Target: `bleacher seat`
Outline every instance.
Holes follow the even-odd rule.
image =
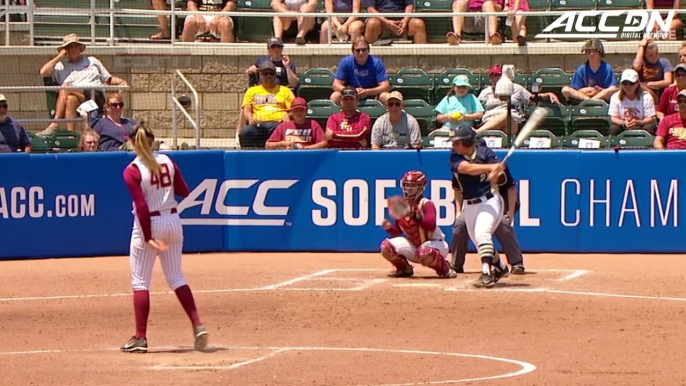
[[[547,130],[534,130],[529,138],[525,139],[523,143],[522,147],[526,148],[545,149],[551,149],[560,148],[562,144],[563,137],[556,136],[551,132]]]
[[[308,107],[307,116],[312,119],[316,120],[325,130],[326,124],[330,116],[340,111],[340,107],[332,101],[328,99],[316,99],[308,102]]]
[[[297,95],[304,98],[308,101],[318,99],[329,99],[332,92],[332,87],[334,79],[334,74],[331,70],[323,68],[314,68],[306,71],[306,72],[299,76],[299,82],[296,91]]]
[[[367,100],[360,101],[358,107],[359,111],[367,113],[371,117],[372,125],[374,124],[375,120],[387,112],[386,107],[382,103],[375,99],[365,99]]]
[[[448,32],[453,30],[452,19],[447,14],[445,18],[423,18],[426,25],[427,39],[427,43],[446,43],[446,38],[445,37]],[[415,12],[419,13],[428,12],[436,13],[441,12],[452,12],[452,8],[453,0],[419,0],[415,2]]]
[[[543,31],[552,21],[550,16],[542,16],[540,17],[528,16],[525,23],[527,27],[527,37],[530,39]],[[535,12],[538,11],[546,11],[550,10],[550,0],[528,0],[529,4],[530,10]]]
[[[54,152],[66,152],[72,150],[78,149],[80,139],[80,135],[78,132],[62,130],[56,130],[53,134],[49,139],[49,143],[51,144],[51,147]]]
[[[559,68],[544,68],[537,71],[529,76],[527,89],[530,91],[535,91],[536,87],[538,87],[538,93],[551,92],[555,94],[563,104],[566,103],[566,99],[561,91],[563,87],[570,84],[573,76],[574,75],[568,74]]]
[[[604,136],[595,130],[579,130],[573,132],[569,135],[564,138],[564,142],[563,146],[566,148],[586,148],[590,149],[595,148],[603,149],[608,148],[610,144],[610,140],[608,136]],[[597,142],[598,147],[595,147],[589,144],[589,146],[580,146],[580,140],[582,139],[589,140],[593,142]]]
[[[505,148],[510,146],[510,142],[507,134],[500,130],[487,130],[478,134],[478,137],[484,139],[489,147],[496,149],[501,148]]]
[[[426,135],[422,135],[423,140],[421,145],[425,148],[452,148],[452,143],[448,141],[449,135],[450,134],[448,130],[441,128],[432,131]]]
[[[434,129],[435,123],[435,116],[434,107],[423,100],[419,99],[404,100],[404,111],[417,119],[421,130],[422,136],[426,136]]]
[[[568,132],[568,126],[570,118],[570,108],[566,106],[552,105],[548,106],[544,106],[548,109],[548,114],[545,118],[540,126],[539,126],[541,130],[547,130],[557,137],[564,137]],[[525,117],[527,120],[533,112],[538,106],[530,106]]]
[[[51,152],[52,146],[51,142],[47,139],[36,135],[32,132],[27,132],[28,135],[31,141],[31,148],[32,146],[31,152],[40,154],[41,153],[47,153]]]
[[[582,130],[597,130],[601,135],[606,136],[610,134],[609,130],[611,123],[610,117],[608,115],[609,105],[605,102],[601,100],[586,100],[578,105],[571,107],[570,126],[571,132]]]
[[[656,137],[644,130],[628,130],[622,132],[618,135],[612,138],[611,142],[611,146],[615,146],[635,148],[653,148],[654,138]]]
[[[391,91],[399,91],[403,95],[404,99],[421,99],[429,103],[432,103],[433,81],[432,77],[422,70],[414,68],[409,68],[407,69],[403,69],[390,76]]]
[[[273,25],[272,18],[267,16],[263,17],[243,17],[237,16],[234,22],[237,26],[237,38],[241,41],[254,42],[261,43],[266,42],[269,37],[273,36]],[[257,12],[273,12],[270,0],[237,0],[236,8],[238,12],[242,11]]]

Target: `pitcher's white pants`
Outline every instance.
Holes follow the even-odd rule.
[[[160,260],[165,277],[169,286],[173,291],[187,283],[182,272],[183,231],[181,221],[178,214],[164,213],[160,216],[151,217],[152,238],[163,241],[169,245],[168,251],[159,252]],[[132,287],[134,291],[150,289],[153,269],[158,251],[144,241],[142,229],[137,219],[135,219],[130,244],[130,260],[132,280]]]
[[[492,198],[479,203],[470,205],[465,202],[463,206],[464,218],[469,237],[477,248],[481,245],[493,245],[493,234],[503,218],[503,199],[499,194],[495,194]]]

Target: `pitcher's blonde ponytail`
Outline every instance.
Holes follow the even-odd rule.
[[[142,123],[139,123],[133,130],[132,135],[136,152],[137,154],[151,171],[153,175],[159,176],[161,168],[154,156],[152,151],[152,147],[154,140],[154,135],[150,129]]]

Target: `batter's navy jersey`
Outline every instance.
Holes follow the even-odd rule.
[[[473,157],[461,155],[451,149],[450,160],[451,170],[456,179],[465,200],[475,199],[483,196],[489,193],[495,192],[491,182],[487,178],[488,174],[484,173],[477,175],[470,175],[458,173],[458,167],[463,162],[467,162],[479,164],[488,164],[497,163],[498,159],[492,149],[482,145],[477,145],[475,153]]]
[[[508,191],[516,186],[517,184],[510,172],[509,168],[507,166],[504,171],[506,179],[503,183],[498,186],[498,193],[502,196],[504,203],[504,211],[507,212],[509,205]],[[453,189],[461,190],[461,188],[454,174],[453,173],[452,181],[452,185]],[[517,201],[515,208],[516,213],[519,209],[519,202]]]

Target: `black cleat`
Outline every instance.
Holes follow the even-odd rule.
[[[134,335],[126,344],[121,347],[122,352],[137,353],[147,353],[148,350],[147,345],[147,338],[142,338],[138,339]]]
[[[511,271],[512,274],[521,275],[525,273],[525,268],[523,265],[519,264],[517,265],[513,265]]]
[[[389,272],[387,276],[394,278],[403,278],[412,277],[414,272],[413,273],[413,268],[412,266],[408,264],[404,270],[399,270],[397,269]]]
[[[506,265],[505,270],[503,270],[499,267],[494,267],[494,268],[492,273],[495,284],[496,283],[501,279],[506,277],[509,276],[510,272],[509,268]]]
[[[494,286],[496,282],[491,274],[488,274],[482,273],[480,277],[474,284],[475,287],[482,288],[490,288]]]
[[[456,273],[460,274],[465,272],[463,266],[451,266],[451,267]]]

